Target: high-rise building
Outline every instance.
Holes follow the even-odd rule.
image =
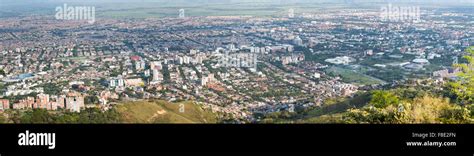
[[[64,96],[60,98],[60,104],[63,104],[65,109],[68,110],[75,112],[80,112],[83,107],[85,107],[84,100],[84,96],[78,93],[70,93],[66,96]]]
[[[150,63],[150,69],[154,70],[153,69],[161,70],[162,68],[161,62],[157,61],[154,61]]]
[[[200,83],[201,81],[201,86],[206,86],[208,82],[208,78],[206,77],[202,77]]]
[[[116,79],[111,79],[109,82],[109,87],[116,87],[117,86],[116,81]]]
[[[154,69],[152,75],[153,76],[152,81],[159,82],[161,82],[163,79],[163,77],[160,72],[156,69]]]
[[[184,61],[183,57],[178,57],[178,61],[177,59],[178,63],[179,64],[183,64],[184,62]]]
[[[125,86],[125,82],[124,79],[120,78],[118,79],[117,80],[117,85],[118,87],[122,87]]]
[[[151,74],[149,69],[148,69],[144,71],[144,75],[145,77],[149,77]]]
[[[124,79],[123,78],[119,76],[120,77],[110,79],[109,82],[109,87],[113,88],[116,87],[124,87],[125,85]]]
[[[6,110],[10,108],[9,100],[7,99],[0,99],[0,111],[2,111]]]
[[[48,94],[39,94],[37,95],[36,104],[37,104],[39,108],[47,109],[50,101],[50,98]]]
[[[145,61],[141,60],[143,61],[139,61],[135,62],[135,69],[137,70],[141,70],[145,69]]]
[[[191,57],[185,56],[183,58],[183,63],[185,64],[189,64],[191,61]]]

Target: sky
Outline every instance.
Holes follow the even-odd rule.
[[[54,3],[77,2],[83,2],[87,3],[91,2],[110,3],[110,2],[115,3],[125,3],[148,2],[155,2],[178,3],[221,3],[225,2],[230,3],[244,3],[255,2],[259,3],[263,2],[272,3],[300,3],[323,2],[342,3],[346,2],[359,3],[374,2],[372,3],[380,2],[395,3],[400,2],[405,3],[409,2],[420,3],[418,2],[427,3],[447,3],[445,2],[454,3],[474,3],[474,0],[0,0],[0,3],[9,4],[15,3],[16,4],[23,4],[27,5],[29,3]]]

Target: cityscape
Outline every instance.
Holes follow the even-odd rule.
[[[112,2],[96,2],[65,1],[44,3],[29,11],[16,12],[11,10],[25,5],[14,1],[6,1],[0,8],[0,122],[5,123],[255,123],[474,123],[474,87],[472,66],[474,62],[474,2],[468,1],[434,3],[394,1],[359,2],[345,1],[338,2],[314,1],[277,2],[273,1],[207,2],[201,8],[199,2],[178,2],[145,1],[140,4],[128,1]]]

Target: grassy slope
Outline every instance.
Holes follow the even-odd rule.
[[[323,106],[307,111],[303,117],[296,118],[292,119],[278,119],[280,118],[273,119],[271,123],[329,123],[343,123],[342,119],[344,114],[348,109],[355,108],[360,108],[366,105],[370,100],[370,93],[362,93],[352,98],[347,98],[333,99],[327,100]],[[266,123],[267,121],[262,122]]]
[[[143,101],[136,102],[127,102],[121,105],[117,106],[117,110],[121,115],[124,123],[216,123],[217,119],[216,115],[207,110],[203,110],[200,106],[196,105],[191,102],[171,103],[164,101],[157,101],[153,102]],[[179,111],[181,103],[184,107],[184,111],[182,112]]]
[[[384,81],[369,76],[361,73],[355,72],[351,70],[333,66],[325,70],[330,75],[336,76],[340,76],[343,80],[343,81],[351,83],[355,83],[363,85],[367,85],[384,83]]]

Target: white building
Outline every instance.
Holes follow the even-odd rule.
[[[354,61],[354,59],[350,57],[346,56],[342,56],[344,57],[338,57],[324,60],[327,62],[334,64],[339,64],[348,65],[349,63]]]
[[[298,35],[293,41],[294,44],[299,46],[303,46],[303,41]]]
[[[117,78],[113,78],[109,80],[109,87],[123,87],[125,86],[125,82],[124,82],[123,78],[119,77]]]
[[[321,74],[316,72],[315,72],[313,76],[315,78],[319,79],[321,76]]]
[[[153,69],[153,76],[152,81],[158,82],[162,82],[163,81],[163,77],[161,73],[156,69]]]

